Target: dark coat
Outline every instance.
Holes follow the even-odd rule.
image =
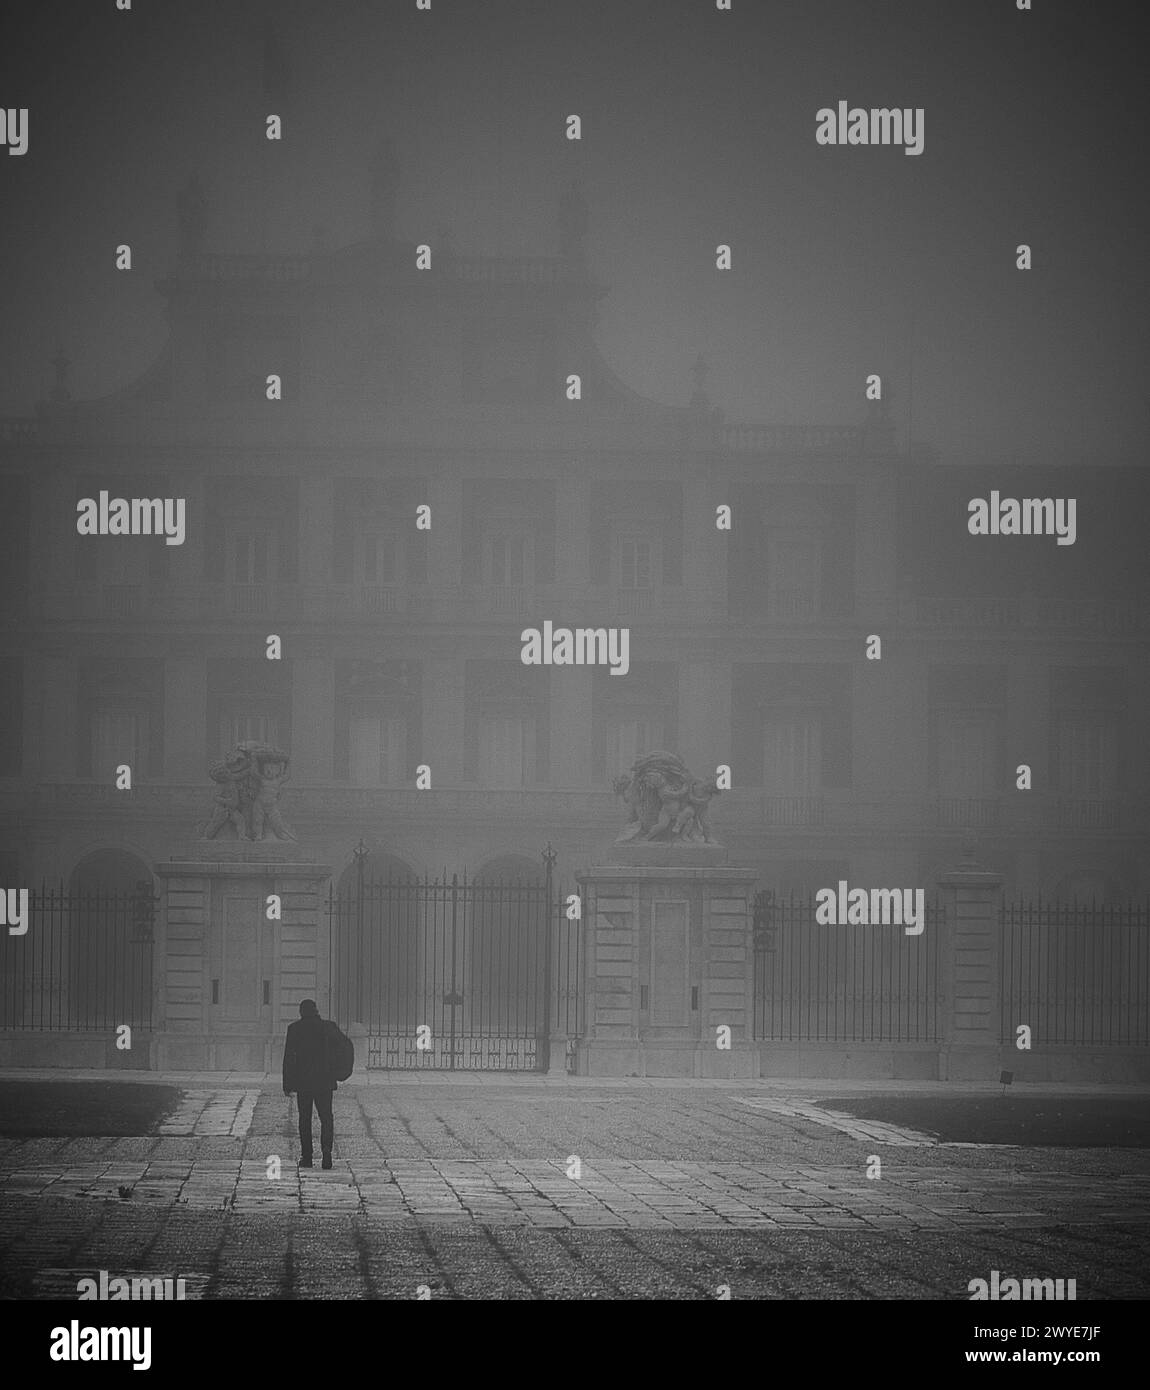
[[[285,1095],[302,1090],[307,1092],[334,1091],[337,1087],[328,1058],[327,1045],[330,1022],[317,1016],[302,1017],[291,1023],[287,1031],[283,1060],[283,1088]]]

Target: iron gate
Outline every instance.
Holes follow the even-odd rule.
[[[553,1031],[569,1032],[571,984],[579,979],[579,921],[567,922],[552,871],[554,855],[545,856],[546,872],[543,882],[469,880],[467,875],[367,877],[364,853],[357,851],[355,877],[329,895],[332,1015],[346,1027],[350,1022],[367,1025],[369,1068],[534,1071],[550,1067],[549,1042]]]

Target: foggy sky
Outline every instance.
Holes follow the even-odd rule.
[[[904,440],[913,403],[913,435],[956,461],[1001,451],[1080,450],[1083,461],[1142,449],[1149,433],[1145,77],[1141,5],[1098,6],[1043,0],[1019,14],[1012,0],[736,0],[730,15],[701,0],[436,0],[427,15],[410,0],[141,0],[125,15],[109,0],[9,0],[0,31],[0,105],[30,108],[28,155],[0,158],[0,412],[25,412],[47,395],[57,340],[72,359],[72,392],[84,399],[119,390],[150,366],[166,335],[154,283],[175,254],[174,191],[197,169],[210,197],[209,250],[307,250],[318,222],[334,248],[367,235],[367,159],[379,134],[393,135],[403,170],[394,234],[414,244],[449,227],[462,254],[553,254],[557,195],[573,176],[581,179],[590,209],[590,268],[609,287],[596,340],[628,386],[661,402],[685,404],[696,353],[708,356],[710,397],[732,421],[851,423],[862,418],[865,374],[884,373]],[[815,143],[815,112],[844,98],[852,105],[925,108],[925,153],[910,159],[898,148],[822,148]],[[292,96],[271,106],[263,93],[263,36],[270,28],[284,48]],[[273,108],[286,119],[282,144],[265,141],[264,116]],[[112,251],[121,240],[133,244],[134,272],[115,272]],[[732,244],[734,270],[714,271],[716,243]],[[1015,270],[1017,243],[1032,245],[1035,270]],[[583,116],[583,142],[564,139],[564,118]]]

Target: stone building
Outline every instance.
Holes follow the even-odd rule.
[[[672,408],[635,395],[595,349],[596,314],[606,291],[584,256],[585,211],[575,190],[562,201],[557,256],[479,259],[438,243],[427,271],[391,226],[395,172],[385,160],[376,168],[371,235],[357,245],[291,256],[213,253],[205,248],[206,209],[194,186],[181,199],[179,259],[157,287],[171,331],[164,352],[142,378],[102,401],[72,400],[62,359],[53,396],[32,415],[0,424],[0,873],[5,883],[131,884],[192,837],[211,811],[206,767],[238,740],[259,739],[290,749],[292,778],[283,809],[307,850],[341,875],[362,838],[378,867],[538,873],[543,843],[553,841],[565,876],[594,861],[620,823],[611,777],[645,749],[674,748],[700,776],[728,764],[734,785],[713,806],[717,835],[766,885],[807,890],[832,881],[930,885],[973,827],[981,860],[1021,891],[1138,895],[1150,889],[1147,609],[1137,522],[1150,500],[1145,471],[1105,466],[1029,469],[901,451],[883,407],[853,426],[727,424],[710,405],[701,362],[687,403]],[[1078,498],[1078,541],[972,539],[965,530],[968,498],[1003,493]],[[78,537],[75,502],[105,490],[112,496],[186,498],[187,540]],[[522,665],[520,631],[549,619],[557,625],[630,628],[630,671]],[[134,785],[117,791],[112,772],[126,762]],[[268,635],[282,638],[283,660],[265,659]],[[1016,766],[1031,766],[1032,790],[1016,789]],[[268,374],[281,378],[282,401],[267,400]],[[882,661],[866,659],[869,636],[882,637]],[[715,526],[721,505],[732,507],[732,530]],[[581,377],[581,400],[568,400],[568,375]],[[431,530],[415,527],[420,505],[431,507]],[[418,766],[430,768],[430,790],[416,789]]]

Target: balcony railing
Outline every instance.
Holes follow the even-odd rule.
[[[1150,623],[1150,606],[1126,601],[1060,600],[1043,600],[1036,605],[1035,621],[1040,626],[1070,628],[1099,633],[1119,633],[1129,631],[1142,632]]]
[[[516,586],[494,586],[477,591],[478,606],[481,611],[494,615],[505,615],[524,618],[532,614],[538,615],[541,595],[534,587]]]
[[[175,279],[194,279],[220,281],[264,280],[278,282],[304,280],[311,274],[311,264],[307,257],[288,254],[238,254],[204,253],[178,264],[173,273]]]
[[[660,590],[649,588],[622,588],[617,591],[618,612],[623,616],[643,615],[655,612],[661,605],[662,594]]]
[[[803,828],[821,828],[825,822],[825,804],[822,796],[777,796],[763,795],[761,805],[763,823],[768,826]]]
[[[1015,599],[969,598],[931,598],[902,596],[899,602],[900,623],[911,625],[957,627],[1007,628],[1019,625],[1021,614],[1019,601]]]
[[[939,796],[935,806],[935,824],[940,827],[950,827],[962,829],[995,828],[1000,825],[1000,800],[996,797],[962,798]]]
[[[1026,838],[1094,832],[1138,836],[1150,833],[1150,809],[1144,801],[1063,798],[1032,793],[1016,799],[892,796],[873,801],[843,789],[812,797],[770,796],[761,789],[748,787],[721,794],[711,807],[711,820],[719,842],[751,844],[767,830],[781,832],[824,832],[829,846],[842,833],[861,831],[901,836],[957,836],[967,828]],[[362,787],[330,782],[290,784],[285,805],[286,819],[321,826],[333,819],[394,816],[397,823],[458,816],[468,820],[520,818],[547,824],[593,826],[609,836],[624,826],[624,808],[608,787],[567,789],[535,786],[512,790],[445,786],[424,792],[411,787]],[[178,817],[189,838],[210,815],[212,788],[205,775],[203,783],[141,782],[130,791],[118,791],[110,781],[79,780],[38,783],[33,794],[34,803],[51,814],[80,813]],[[13,784],[21,805],[27,806],[26,793]]]
[[[466,282],[527,284],[542,285],[562,283],[572,279],[575,273],[571,263],[561,258],[547,257],[481,257],[455,256],[450,263],[455,277]]]
[[[899,622],[905,625],[929,627],[961,627],[1006,630],[1016,627],[1066,629],[1079,634],[1103,634],[1141,633],[1150,627],[1150,605],[1124,600],[1041,600],[1028,598],[927,597],[904,595],[898,600]]]
[[[723,446],[735,450],[762,451],[800,451],[835,450],[844,452],[857,451],[862,447],[863,430],[855,426],[787,426],[743,424],[721,427],[720,438]]]
[[[143,586],[139,584],[105,585],[104,592],[105,610],[110,617],[119,618],[134,618],[140,616],[143,608]]]
[[[1117,830],[1121,819],[1120,804],[1115,798],[1064,798],[1058,800],[1058,827],[1064,830]]]
[[[385,586],[374,585],[363,587],[359,592],[362,611],[371,614],[382,614],[405,611],[408,591],[397,586]]]
[[[776,590],[768,590],[766,603],[762,607],[763,614],[768,620],[778,622],[809,622],[821,616],[818,596],[808,591],[798,590]]]
[[[0,443],[18,444],[35,440],[38,433],[37,420],[17,417],[0,417]]]

